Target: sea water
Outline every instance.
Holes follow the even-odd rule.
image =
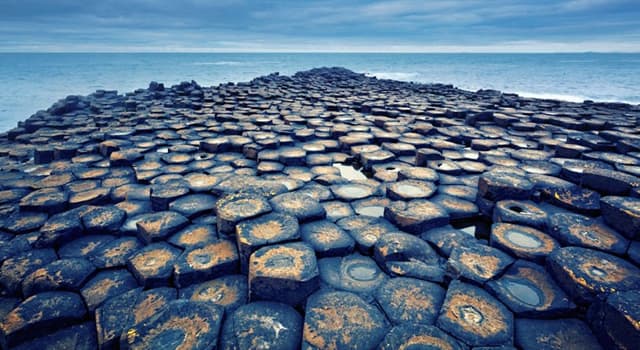
[[[319,53],[0,53],[0,132],[8,130],[40,109],[45,109],[58,100],[68,95],[86,95],[98,89],[115,90],[123,93],[146,87],[150,81],[157,81],[169,86],[184,81],[194,80],[205,87],[222,83],[248,81],[258,76],[276,72],[289,75],[301,70],[324,66],[339,66],[380,78],[429,83],[447,83],[466,90],[495,89],[531,97],[550,98],[579,102],[585,100],[624,102],[640,104],[640,54],[577,53],[573,54],[476,54]]]

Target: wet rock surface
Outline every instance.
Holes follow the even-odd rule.
[[[286,76],[274,74],[243,83],[203,87],[192,81],[169,87],[157,83],[126,94],[101,90],[87,96],[69,96],[0,135],[0,336],[2,348],[143,348],[224,349],[283,348],[325,349],[468,348],[635,348],[640,338],[640,179],[640,107],[622,104],[541,100],[487,90],[471,92],[440,84],[419,84],[375,79],[340,68],[321,68]]]

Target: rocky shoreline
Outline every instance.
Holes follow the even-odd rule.
[[[494,90],[464,91],[450,85],[409,83],[371,78],[340,68],[321,68],[285,76],[274,74],[243,83],[203,87],[192,81],[166,88],[161,82],[120,96],[116,91],[98,91],[88,96],[69,96],[0,135],[0,322],[3,348],[147,349],[166,348],[198,349],[397,348],[421,345],[444,349],[489,348],[632,349],[640,340],[640,106],[587,101],[579,103],[524,98]]]

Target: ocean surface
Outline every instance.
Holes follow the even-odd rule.
[[[339,66],[381,78],[430,83],[448,83],[467,90],[494,89],[530,97],[551,98],[578,102],[586,99],[640,104],[640,54],[611,54],[589,53],[561,54],[426,54],[278,53],[52,53],[0,53],[0,132],[8,130],[40,109],[45,109],[58,100],[68,95],[86,95],[98,89],[117,90],[121,93],[147,87],[151,80],[171,85],[192,79],[205,87],[222,83],[248,81],[255,77],[275,72],[289,75],[301,70],[324,66]]]

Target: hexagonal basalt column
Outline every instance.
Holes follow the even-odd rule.
[[[191,349],[211,349],[216,347],[221,326],[223,314],[222,308],[211,303],[194,301],[177,300],[168,304],[166,308],[156,316],[140,324],[126,330],[120,344],[120,349],[155,349],[165,347]]]
[[[502,304],[483,290],[477,287],[454,280],[449,286],[444,303],[435,325],[471,346],[494,346],[511,344],[513,340],[514,321],[512,313]]]
[[[578,319],[573,318],[569,319],[547,320],[525,319],[517,319],[515,325],[515,341],[516,345],[525,350],[531,350],[544,348],[563,349],[601,350],[602,348],[588,326],[582,321]]]
[[[410,349],[417,348],[433,349],[462,350],[467,349],[464,345],[454,338],[436,327],[418,324],[403,324],[392,328],[378,347],[382,350]],[[508,350],[508,348],[503,349]]]
[[[591,305],[587,314],[587,318],[592,330],[604,346],[608,348],[629,349],[635,348],[640,342],[640,330],[637,328],[640,323],[640,290],[632,290],[634,291],[620,292],[612,294],[605,300],[597,302]]]
[[[150,214],[145,214],[143,218],[136,223],[138,236],[142,241],[148,244],[154,242],[166,239],[167,237],[185,227],[189,224],[189,220],[185,217],[173,211],[163,211]]]
[[[515,315],[527,317],[549,317],[563,315],[575,309],[575,304],[572,303],[567,295],[556,283],[543,267],[534,263],[523,260],[518,260],[508,268],[506,272],[498,279],[487,282],[486,288],[513,311]]]
[[[252,253],[263,246],[295,240],[299,238],[299,227],[297,219],[293,216],[280,213],[271,213],[256,218],[247,220],[240,223],[236,226],[236,238],[239,251],[241,266],[241,271],[246,274],[249,270],[249,258]]]
[[[34,295],[25,300],[13,310],[7,314],[0,326],[2,333],[2,347],[6,349],[14,346],[21,342],[36,336],[41,336],[70,324],[81,321],[86,316],[87,310],[80,296],[77,293],[56,291],[57,292],[46,292]]]
[[[447,269],[455,277],[461,277],[475,282],[481,284],[501,274],[514,260],[507,254],[497,249],[483,245],[477,244],[467,246],[463,246],[454,248],[447,262]]]
[[[304,193],[286,193],[273,197],[270,202],[274,210],[283,213],[294,216],[301,222],[305,222],[322,219],[326,218],[326,212],[323,206],[314,198]]]
[[[247,277],[243,275],[227,275],[211,280],[195,284],[185,288],[180,288],[180,298],[196,301],[206,301],[223,307],[226,313],[232,312],[240,306],[248,302],[248,288]]]
[[[294,350],[300,348],[303,320],[301,316],[294,308],[287,304],[263,301],[259,301],[241,306],[228,316],[223,327],[220,343],[223,349],[288,349]]]
[[[376,290],[389,278],[379,267],[374,260],[369,257],[358,254],[354,254],[343,257],[339,257],[323,258],[318,261],[319,271],[323,284],[335,289],[352,292],[357,294],[361,297],[368,301],[372,301]]]
[[[494,202],[505,199],[527,199],[533,191],[533,184],[528,179],[518,175],[509,173],[487,172],[480,176],[478,184],[478,196]]]
[[[555,279],[569,295],[573,297],[576,303],[585,304],[604,298],[609,294],[618,291],[626,291],[640,288],[640,269],[626,260],[599,251],[577,247],[565,247],[555,251],[547,259],[547,266]]]
[[[389,279],[379,287],[374,297],[394,325],[411,323],[429,325],[433,325],[438,315],[438,311],[442,305],[444,300],[446,291],[437,284],[416,279],[410,278],[401,277]]]
[[[542,232],[530,227],[506,223],[498,223],[493,225],[490,237],[490,245],[511,254],[516,257],[534,261],[543,264],[547,256],[560,247],[557,241],[550,236]]]
[[[315,256],[313,249],[305,243],[289,243],[285,244],[264,247],[251,254],[249,265],[249,287],[251,300],[270,300],[282,302],[293,305],[298,305],[319,287],[319,274]]]
[[[265,197],[254,194],[241,193],[237,194],[230,194],[220,198],[216,204],[217,223],[218,233],[231,234],[235,232],[235,227],[240,221],[248,219],[270,212],[272,208],[268,201]]]
[[[374,349],[382,340],[389,329],[389,325],[383,313],[376,308],[366,302],[355,294],[347,292],[325,292],[321,291],[311,296],[307,300],[304,326],[303,331],[303,341],[302,348],[307,349],[344,349],[348,348],[357,349]]]
[[[180,249],[174,247],[164,242],[160,242],[149,245],[132,255],[129,259],[127,264],[129,269],[134,275],[141,286],[150,287],[164,286],[169,285],[173,270],[173,265],[174,261],[181,253]]]
[[[377,241],[374,250],[374,258],[379,265],[389,274],[399,276],[412,277],[437,282],[443,282],[445,273],[444,269],[440,265],[440,260],[437,254],[428,243],[417,237],[409,234],[397,232],[392,232],[384,235]]]
[[[239,269],[239,258],[236,246],[232,241],[226,240],[220,240],[198,247],[190,248],[183,253],[177,260],[174,267],[174,276],[176,285],[181,288],[200,281],[218,277],[223,275],[237,273]]]
[[[425,200],[414,200],[409,202],[396,202],[385,208],[384,217],[404,231],[415,234],[419,234],[433,228],[443,226],[449,223],[449,214],[443,207]]]
[[[350,253],[354,250],[355,242],[351,236],[338,226],[332,222],[324,220],[304,224],[301,228],[301,236],[302,240],[311,245],[314,249],[318,257],[339,256],[345,255]]]
[[[602,209],[603,217],[606,223],[610,225],[628,238],[634,238],[640,236],[640,199],[628,197],[618,197],[610,196],[608,197],[603,197],[600,202]]]
[[[599,250],[618,255],[622,255],[626,252],[630,242],[620,234],[602,222],[602,219],[594,219],[575,213],[558,213],[551,216],[549,220],[549,233],[564,245],[579,246]]]
[[[406,201],[416,199],[425,199],[432,196],[437,189],[437,186],[430,182],[415,180],[403,180],[390,184],[387,188],[387,196],[392,200],[404,200]]]

